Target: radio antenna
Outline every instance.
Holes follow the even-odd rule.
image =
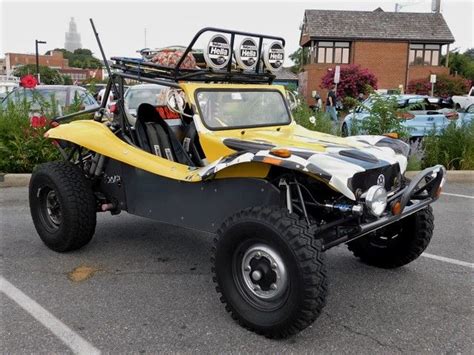
[[[90,18],[90,22],[95,36],[101,53],[103,60],[105,66],[108,73],[108,76],[111,77],[111,70],[104,52],[99,36],[98,32],[97,32],[92,18]]]

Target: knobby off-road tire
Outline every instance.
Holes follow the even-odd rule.
[[[218,230],[211,256],[213,278],[217,292],[221,294],[221,300],[236,321],[248,329],[270,338],[285,338],[302,330],[311,324],[319,315],[324,306],[327,292],[327,276],[321,242],[312,235],[305,223],[297,216],[277,207],[255,207],[240,211],[226,220]]]
[[[428,206],[394,224],[365,237],[362,237],[352,242],[348,243],[348,247],[353,253],[357,257],[366,264],[383,268],[396,268],[407,264],[418,258],[427,247],[432,237],[434,226],[434,217],[432,207]]]
[[[84,176],[79,168],[68,162],[52,162],[39,165],[32,175],[29,187],[29,199],[31,215],[36,229],[43,242],[51,249],[58,252],[72,251],[81,248],[89,242],[94,234],[96,223],[96,204],[95,197],[89,183]]]

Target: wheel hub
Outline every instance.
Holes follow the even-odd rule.
[[[244,254],[242,261],[242,274],[245,285],[255,296],[267,300],[276,298],[282,295],[287,286],[287,272],[284,264],[278,253],[269,246],[262,244],[257,244],[249,248]]]
[[[60,224],[61,220],[61,210],[60,206],[59,201],[54,190],[51,190],[47,193],[46,198],[46,210],[48,215],[51,222],[57,226]]]

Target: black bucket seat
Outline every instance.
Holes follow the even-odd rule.
[[[194,164],[170,127],[157,111],[155,107],[151,104],[143,103],[138,107],[135,127],[138,143],[140,148],[150,153],[164,158],[169,160],[190,166],[196,166]]]

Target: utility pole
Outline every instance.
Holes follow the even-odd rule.
[[[36,62],[36,76],[39,84],[40,82],[39,64],[39,57],[38,48],[38,44],[46,44],[47,42],[45,41],[35,40],[35,44]]]

